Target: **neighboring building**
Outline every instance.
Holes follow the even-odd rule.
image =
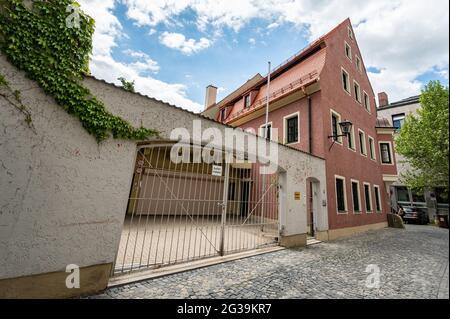
[[[327,199],[320,204],[328,207],[329,230],[345,234],[372,228],[386,222],[386,213],[390,212],[389,187],[397,178],[396,163],[393,148],[393,128],[385,122],[377,123],[376,101],[353,30],[350,20],[346,19],[334,29],[311,44],[271,72],[269,100],[269,138],[289,146],[326,159],[327,191]],[[216,88],[208,85],[205,107],[203,114],[232,126],[247,129],[251,128],[264,136],[267,82],[267,78],[257,74],[243,85],[219,102],[215,103]],[[307,196],[310,209],[308,216],[312,234],[321,239],[332,238],[326,234],[321,234],[316,231],[311,192]],[[346,120],[353,123],[350,136],[339,136],[342,132],[339,124]],[[270,128],[277,128],[280,136],[274,136]]]
[[[443,197],[443,188],[437,187],[424,193],[417,193],[408,188],[398,180],[391,186],[392,204],[396,210],[398,205],[407,206],[412,206],[427,209],[430,220],[434,219],[437,212],[447,214],[449,209],[448,199]],[[405,117],[410,114],[416,114],[420,107],[420,96],[414,96],[389,104],[388,95],[384,92],[378,94],[379,100],[379,106],[377,110],[378,116],[385,119],[391,125],[395,128],[395,135],[399,132],[404,122]],[[410,166],[401,155],[396,154],[397,162],[397,170],[399,176],[410,169]]]

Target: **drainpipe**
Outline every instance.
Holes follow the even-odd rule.
[[[308,150],[309,154],[312,154],[312,118],[311,114],[312,104],[311,95],[310,95],[306,92],[306,88],[304,85],[301,89],[303,93],[306,97],[308,101]]]
[[[312,101],[311,96],[307,95],[308,103],[308,130],[309,144],[308,142],[309,148],[309,153],[312,154],[312,117],[311,113],[312,105]]]

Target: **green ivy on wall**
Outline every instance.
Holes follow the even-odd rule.
[[[78,5],[71,0],[0,0],[0,49],[7,57],[12,64],[26,73],[29,78],[36,81],[42,88],[50,96],[69,113],[78,117],[84,128],[100,142],[111,135],[116,138],[139,140],[158,135],[157,131],[143,127],[135,128],[125,120],[108,112],[103,103],[99,101],[81,84],[84,74],[88,74],[89,55],[92,49],[92,37],[94,30],[94,20],[78,9]],[[70,14],[76,14],[71,20]],[[77,8],[74,12],[71,8]]]

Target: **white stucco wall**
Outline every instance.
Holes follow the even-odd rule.
[[[23,103],[31,111],[35,132],[25,124],[23,115],[0,97],[0,279],[63,270],[70,263],[86,266],[113,262],[119,241],[130,188],[136,149],[136,143],[129,141],[109,139],[99,145],[82,127],[78,119],[68,114],[38,87],[36,83],[27,79],[0,55],[0,73],[6,77],[12,88],[21,91]],[[128,92],[92,78],[87,78],[84,83],[98,99],[102,100],[110,111],[127,119],[137,126],[141,125],[158,129],[161,133],[162,138],[168,139],[173,128],[184,127],[191,131],[193,119],[199,120],[199,116],[152,99]],[[284,171],[282,195],[285,199],[280,213],[285,235],[303,234],[307,232],[306,219],[306,179],[311,176],[319,180],[322,195],[325,199],[325,160],[279,145],[280,171]],[[320,229],[327,229],[327,208],[320,205],[319,219]],[[215,127],[223,130],[226,126],[202,118],[202,128]],[[301,191],[301,201],[294,201],[294,194]]]

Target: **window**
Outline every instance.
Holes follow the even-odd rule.
[[[354,213],[356,213],[361,212],[360,201],[360,197],[359,182],[357,181],[352,180],[351,185],[352,183],[352,191],[353,207]]]
[[[332,117],[332,135],[334,140],[337,141],[338,139],[338,120],[337,116],[333,114]]]
[[[381,212],[381,204],[380,191],[379,186],[375,185],[374,186],[375,196],[375,200],[376,210],[377,212]]]
[[[343,68],[342,71],[342,82],[344,90],[348,93],[351,94],[350,90],[350,86],[349,75]]]
[[[354,82],[354,88],[355,98],[360,104],[361,102],[361,93],[360,86],[355,80]]]
[[[349,60],[352,60],[352,54],[350,44],[349,46],[347,42],[345,42],[345,54]]]
[[[359,130],[359,137],[360,153],[365,156],[367,155],[366,144],[365,137],[365,133],[363,131]]]
[[[221,110],[220,117],[221,121],[225,121],[226,117],[226,109],[224,108],[222,109]]]
[[[336,188],[336,192],[337,208],[338,212],[343,213],[347,212],[346,205],[345,185],[345,178],[336,176],[335,178]]]
[[[374,140],[373,138],[369,136],[368,138],[369,142],[369,151],[370,157],[372,160],[376,160],[375,155],[374,144]]]
[[[353,33],[350,27],[348,27],[348,34],[349,38],[353,40]]]
[[[372,212],[371,194],[370,193],[370,184],[365,183],[364,186],[365,203],[366,205],[366,212]]]
[[[362,70],[361,61],[359,57],[357,56],[355,56],[356,60],[356,66],[357,70],[361,72]]]
[[[401,186],[397,186],[396,189],[397,197],[397,201],[400,202],[410,202],[409,195],[409,193],[407,187]]]
[[[396,132],[398,132],[401,128],[404,122],[405,116],[405,114],[403,113],[401,114],[393,115],[392,118],[393,127],[394,127]]]
[[[370,112],[370,102],[368,94],[365,92],[363,92],[364,97],[363,98],[364,102],[364,106],[366,109],[366,110]]]
[[[424,193],[420,193],[415,191],[411,191],[412,197],[413,202],[421,203],[425,203],[426,202],[425,198]]]
[[[251,102],[250,95],[246,95],[244,99],[245,104],[244,106],[245,108],[249,108],[251,104]]]
[[[296,113],[288,116],[284,118],[284,124],[285,140],[287,144],[296,143],[299,141],[299,116],[298,112]]]
[[[333,138],[334,141],[338,143],[342,143],[342,137],[338,137],[336,136],[341,135],[341,130],[339,125],[340,119],[340,115],[337,113],[333,111],[331,111],[331,131]]]
[[[355,139],[354,126],[352,125],[351,131],[349,135],[348,136],[348,147],[354,151],[356,150],[355,143]]]
[[[391,150],[390,143],[384,142],[380,142],[381,164],[392,164]]]
[[[267,139],[271,140],[272,138],[272,125],[273,124],[269,123],[267,125]],[[260,127],[260,136],[265,137],[266,132],[265,127],[266,129],[266,125],[265,124]]]

